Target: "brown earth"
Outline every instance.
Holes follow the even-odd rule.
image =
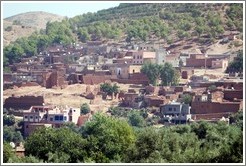
[[[107,111],[110,106],[114,106],[118,104],[118,99],[111,100],[111,99],[104,100],[100,99],[103,97],[99,96],[96,102],[92,104],[91,105],[90,100],[80,96],[81,94],[86,92],[86,86],[88,85],[82,84],[73,84],[75,85],[70,85],[63,89],[59,88],[45,89],[47,88],[39,86],[20,87],[20,88],[16,87],[12,89],[8,89],[3,91],[3,98],[4,100],[9,97],[13,95],[17,96],[32,95],[37,96],[42,95],[44,96],[44,100],[47,105],[50,104],[59,106],[63,106],[80,107],[82,103],[87,103],[89,104],[91,109],[95,111],[99,111],[99,110],[104,112]],[[126,91],[130,88],[132,88],[132,85],[121,84],[117,84],[120,88],[120,90]],[[99,85],[90,85],[90,89],[95,89],[93,88]],[[134,88],[135,90],[140,89],[138,88]]]

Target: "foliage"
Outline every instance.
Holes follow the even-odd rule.
[[[15,119],[14,115],[8,115],[4,114],[3,119],[3,125],[11,126],[15,124]]]
[[[131,162],[152,163],[150,162],[168,163],[238,163],[243,162],[243,133],[242,126],[238,126],[237,122],[242,123],[242,111],[231,117],[231,125],[224,122],[211,123],[203,121],[190,124],[165,127],[159,128],[153,127],[147,127],[133,128],[124,120],[99,114],[94,115],[92,121],[88,122],[80,131],[81,135],[67,128],[54,129],[52,128],[42,128],[34,132],[31,136],[27,138],[25,146],[26,150],[26,157],[22,158],[16,157],[11,151],[9,145],[4,144],[4,161],[9,162],[54,162],[58,163],[69,162]]]
[[[112,85],[109,83],[104,83],[100,85],[100,87],[101,91],[106,93],[108,95],[112,95],[114,93],[118,93],[119,91],[119,86],[117,86],[117,84]]]
[[[233,72],[243,72],[243,52],[241,49],[239,52],[238,50],[237,57],[233,60],[234,61],[230,63],[226,70],[226,73]]]
[[[117,7],[99,11],[95,13],[88,13],[76,16],[72,18],[66,18],[60,22],[48,22],[45,30],[40,30],[40,32],[34,32],[30,37],[21,38],[4,48],[4,67],[19,61],[22,56],[33,56],[42,51],[50,45],[53,44],[62,44],[67,45],[72,43],[77,40],[85,43],[89,40],[126,40],[127,42],[138,41],[147,41],[152,38],[156,40],[165,39],[170,45],[176,37],[170,37],[172,33],[177,35],[180,39],[189,38],[191,33],[195,31],[200,40],[205,38],[202,37],[203,34],[209,35],[213,39],[223,34],[225,26],[233,30],[238,30],[242,32],[243,28],[243,5],[239,3],[224,4],[226,6],[221,6],[217,4],[212,4],[196,3],[198,4],[188,3],[183,5],[176,3],[175,4],[157,3],[140,3],[132,4],[121,4]],[[221,10],[225,16],[221,20]],[[21,24],[16,19],[13,24]],[[226,8],[225,13],[223,8]]]
[[[5,28],[5,31],[9,31],[7,32],[12,31],[12,26],[9,26]]]
[[[146,125],[145,121],[143,117],[143,116],[140,115],[140,111],[134,110],[132,111],[128,114],[128,120],[130,124],[131,125],[137,127],[142,127]]]
[[[82,133],[83,137],[88,140],[87,152],[90,154],[90,160],[97,162],[106,162],[115,161],[119,162],[123,161],[125,157],[125,154],[130,146],[133,144],[135,140],[135,136],[133,132],[133,130],[126,121],[117,119],[112,117],[108,117],[104,115],[99,114],[95,114],[90,122],[86,123]]]
[[[14,157],[9,158],[8,163],[43,163],[43,160],[41,160],[31,155],[29,156],[19,157],[15,155],[12,156]]]
[[[20,131],[17,131],[14,126],[4,126],[3,129],[3,140],[7,142],[12,142],[16,143],[21,142],[23,141],[23,137]]]
[[[89,103],[83,103],[80,108],[80,113],[81,115],[84,114],[90,113],[90,108],[88,104]]]
[[[230,124],[234,124],[240,128],[241,128],[242,131],[243,129],[243,111],[241,110],[240,109],[237,113],[230,116]]]
[[[162,85],[168,86],[169,85],[177,85],[179,82],[180,75],[178,71],[174,68],[172,66],[170,63],[165,63],[163,67],[161,68],[160,77],[162,81]]]
[[[151,84],[156,85],[159,78],[160,74],[161,65],[156,64],[149,62],[148,63],[144,63],[141,69],[141,72],[145,74],[148,78],[149,79]]]
[[[226,11],[227,16],[230,18],[228,21],[230,25],[229,27],[232,28],[235,26],[238,30],[242,32],[243,30],[243,24],[241,20],[243,19],[243,4],[237,3],[234,3],[230,4],[230,9],[229,7]]]
[[[218,88],[214,85],[212,85],[208,87],[208,90],[212,91],[217,89]]]
[[[193,97],[189,94],[184,94],[181,99],[181,101],[185,103],[186,104],[192,105],[191,104]]]
[[[28,137],[25,143],[25,151],[26,155],[32,155],[41,159],[45,161],[51,160],[52,161],[56,161],[59,159],[65,160],[65,158],[67,162],[74,162],[83,161],[83,160],[86,155],[86,151],[84,151],[84,149],[86,145],[86,140],[83,139],[79,134],[75,133],[71,130],[68,128],[61,128],[57,129],[49,128],[39,128],[41,129],[37,130],[32,134]],[[64,155],[60,157],[56,156],[52,156],[50,155],[57,155],[58,153]],[[57,158],[55,159],[50,159],[52,158]]]
[[[12,150],[12,148],[10,144],[6,142],[4,142],[3,147],[3,161],[4,163],[8,162],[9,158],[12,158],[10,157],[14,156],[14,154]]]

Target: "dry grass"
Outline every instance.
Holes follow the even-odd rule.
[[[75,85],[70,85],[63,89],[59,88],[46,89],[46,88],[39,86],[24,87],[20,87],[20,88],[16,87],[12,89],[8,89],[3,91],[3,98],[4,100],[9,97],[13,95],[18,96],[30,95],[39,96],[44,96],[45,103],[60,106],[66,106],[79,107],[83,103],[88,103],[90,106],[92,110],[97,111],[99,110],[105,112],[110,106],[114,106],[119,104],[117,99],[113,100],[102,100],[100,95],[98,98],[96,102],[92,104],[90,100],[80,96],[82,94],[86,92],[86,86],[88,85],[82,84],[73,84]],[[118,84],[119,87],[120,85],[120,90],[122,90],[126,91],[130,88],[131,85],[122,84]],[[97,85],[90,85],[91,90],[93,90]],[[137,91],[140,88],[136,88]]]

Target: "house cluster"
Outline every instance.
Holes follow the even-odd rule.
[[[68,122],[72,122],[78,126],[82,126],[87,121],[91,118],[92,114],[90,113],[83,115],[80,114],[80,109],[78,108],[72,108],[68,107],[64,108],[60,108],[55,106],[48,106],[42,105],[44,106],[33,106],[28,110],[23,111],[23,115],[24,127],[23,125],[24,132],[24,136],[28,136],[36,129],[40,127],[49,127],[58,128],[62,126]]]
[[[82,84],[93,85],[103,83],[107,81],[116,82],[126,84],[142,84],[143,88],[138,91],[134,89],[129,89],[125,92],[121,91],[117,96],[121,106],[135,108],[155,108],[159,110],[159,114],[167,123],[185,123],[202,119],[216,121],[222,117],[227,118],[231,113],[235,113],[242,108],[242,104],[243,94],[242,95],[243,83],[237,76],[231,77],[217,77],[213,75],[195,75],[195,69],[221,69],[222,73],[227,67],[229,62],[233,60],[234,55],[230,54],[212,55],[208,55],[198,50],[194,50],[187,53],[182,53],[170,47],[161,49],[159,45],[147,43],[128,46],[124,44],[108,44],[102,41],[90,41],[85,44],[75,43],[69,46],[55,45],[49,47],[38,55],[34,57],[30,57],[22,58],[21,61],[10,66],[12,72],[3,74],[3,79],[4,87],[14,86],[27,86],[40,85],[47,88],[59,87],[63,88],[70,84]],[[80,116],[79,110],[71,108],[52,108],[45,106],[34,106],[44,102],[41,97],[34,103],[29,103],[23,106],[28,107],[32,106],[27,112],[22,113],[25,123],[25,130],[27,135],[35,128],[40,125],[46,125],[58,127],[64,122],[69,121],[79,125],[84,121]],[[180,72],[182,80],[178,86],[169,86],[157,87],[150,85],[147,76],[140,72],[142,65],[147,62],[151,62],[159,64],[170,63]],[[95,100],[100,98],[100,89],[89,90],[84,95],[86,98]],[[186,94],[192,95],[192,100],[190,104],[184,104],[181,97]],[[11,105],[12,100],[16,101],[15,97],[7,102]],[[25,104],[24,99],[19,99],[21,104]],[[213,85],[217,88],[211,90],[209,87]]]
[[[189,122],[202,120],[213,121],[217,121],[223,118],[229,118],[230,115],[235,113],[243,108],[243,84],[242,80],[229,80],[227,81],[205,82],[196,87],[191,87],[190,85],[180,86],[163,87],[147,86],[144,89],[140,89],[139,92],[129,89],[128,92],[121,94],[121,101],[123,106],[134,108],[141,108],[145,107],[158,110],[157,113],[165,122],[175,124],[181,124]],[[183,98],[187,93],[191,98],[191,102],[186,104],[184,103]],[[213,90],[210,86],[214,86]]]
[[[141,84],[148,85],[149,81],[147,77],[143,75],[140,71],[142,65],[147,62],[151,62],[159,64],[163,64],[168,61],[170,63],[175,67],[181,71],[182,78],[186,79],[192,74],[192,69],[197,68],[216,68],[226,69],[226,68],[231,60],[232,55],[228,54],[214,55],[207,55],[196,50],[189,52],[185,54],[170,48],[163,48],[159,47],[155,44],[143,44],[133,45],[130,47],[123,44],[110,44],[100,41],[88,41],[86,44],[76,43],[69,45],[71,46],[56,45],[48,47],[45,51],[40,52],[38,56],[22,58],[20,62],[10,65],[11,72],[7,73],[3,73],[3,77],[4,89],[14,85],[19,87],[24,86],[40,85],[47,88],[58,87],[63,88],[70,84],[82,83],[87,84],[98,84],[109,80],[120,83],[133,84]],[[182,60],[182,66],[180,63]]]

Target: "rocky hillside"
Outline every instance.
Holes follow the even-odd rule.
[[[48,21],[52,22],[56,21],[60,21],[65,17],[57,15],[45,12],[39,11],[35,12],[29,12],[16,15],[6,18],[3,20],[4,36],[4,46],[8,45],[9,43],[14,41],[18,38],[23,37],[27,37],[37,30],[44,29],[46,28],[46,24]]]

